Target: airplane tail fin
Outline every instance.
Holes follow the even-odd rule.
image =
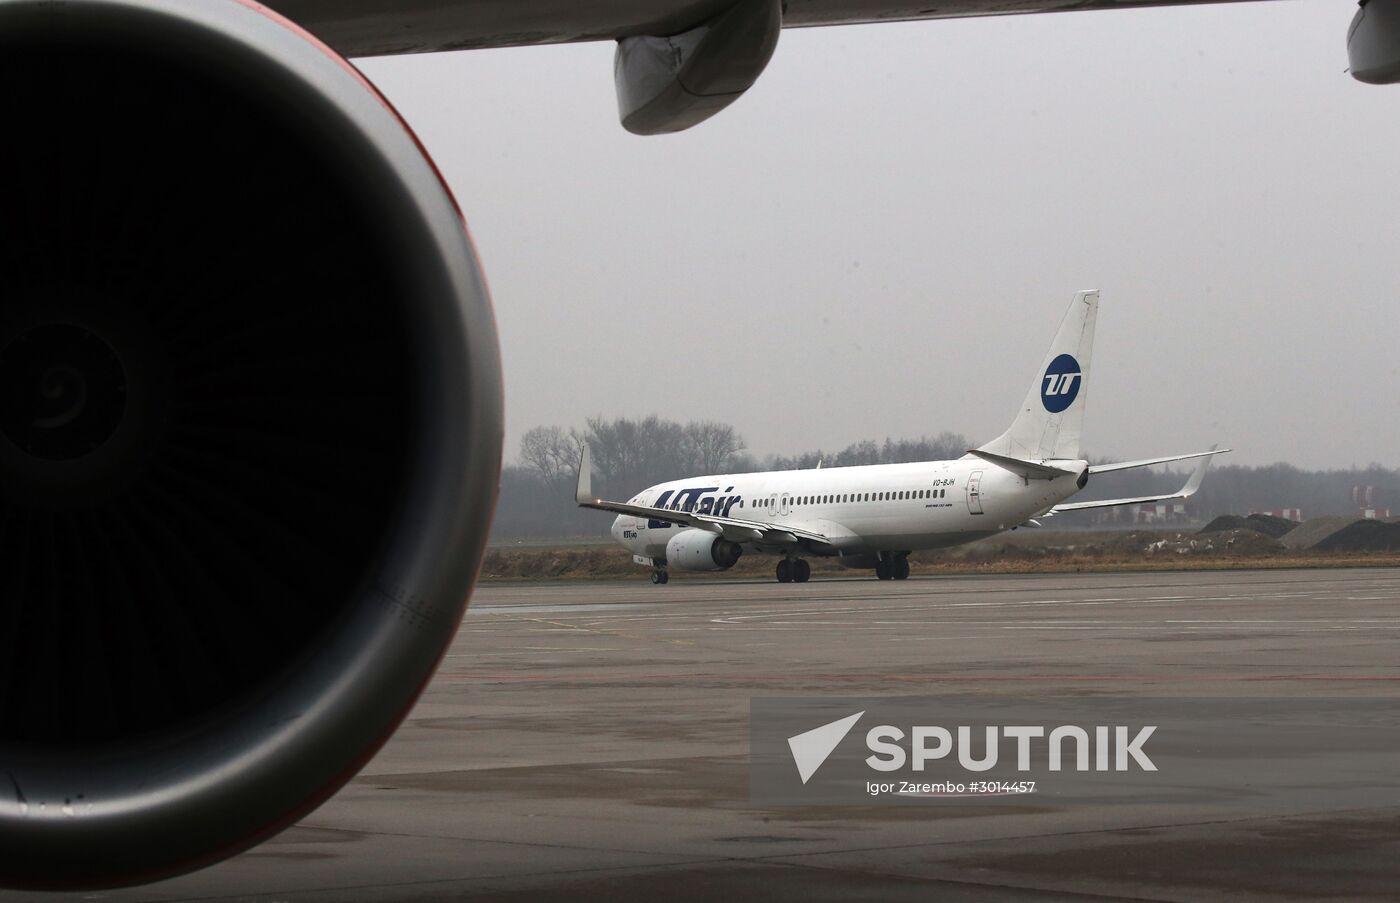
[[[1096,289],[1077,293],[1037,374],[1037,378],[1009,429],[998,438],[980,447],[981,451],[1013,458],[1035,461],[1054,459],[1078,460],[1081,456],[1080,441],[1099,295]]]

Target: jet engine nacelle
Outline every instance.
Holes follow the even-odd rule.
[[[1400,82],[1400,0],[1363,0],[1347,31],[1347,47],[1350,72],[1356,80],[1373,84],[1389,84]]]
[[[726,570],[734,566],[742,556],[742,546],[714,533],[701,529],[687,529],[679,532],[668,541],[666,549],[666,558],[668,565],[676,569],[692,571],[711,571]]]
[[[254,845],[313,809],[359,770],[407,713],[453,636],[479,565],[499,473],[502,422],[498,354],[490,305],[458,209],[409,130],[354,67],[258,3],[173,0],[0,0],[0,78],[5,139],[0,142],[0,718],[0,886],[70,888],[138,883],[194,869]]]

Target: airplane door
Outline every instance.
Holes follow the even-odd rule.
[[[780,501],[780,514],[785,516],[789,514],[790,508],[790,497],[788,493],[782,493]]]
[[[980,482],[984,471],[979,470],[971,473],[967,486],[967,503],[970,514],[977,515],[983,514],[980,487]]]

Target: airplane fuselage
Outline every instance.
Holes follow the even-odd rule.
[[[847,557],[945,547],[968,542],[1016,527],[1079,491],[1077,476],[1088,466],[1082,461],[1053,462],[1073,474],[1051,480],[1025,478],[975,457],[958,460],[705,476],[657,484],[632,497],[630,504],[718,515],[739,520],[756,520],[822,534],[828,538],[825,553]],[[664,559],[668,542],[680,531],[693,528],[667,521],[622,514],[612,523],[612,536],[636,556]],[[740,543],[749,551],[771,551],[761,540]],[[820,546],[809,551],[822,555]]]

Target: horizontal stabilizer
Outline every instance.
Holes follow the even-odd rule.
[[[1194,494],[1202,484],[1205,474],[1214,455],[1225,453],[1228,449],[1214,450],[1194,457],[1199,457],[1200,461],[1181,490],[1173,494],[1069,503],[1057,505],[1050,509],[1049,514],[1055,514],[1073,511],[1133,504],[1142,504],[1186,498]]]
[[[1062,476],[1078,477],[1078,472],[993,453],[980,449],[971,449],[968,453],[1022,476],[1026,479],[1039,479],[1052,480]]]
[[[1090,465],[1089,470],[1090,475],[1137,468],[1221,454],[1231,451],[1231,449],[1223,449],[1213,448],[1208,451],[1124,462]]]

